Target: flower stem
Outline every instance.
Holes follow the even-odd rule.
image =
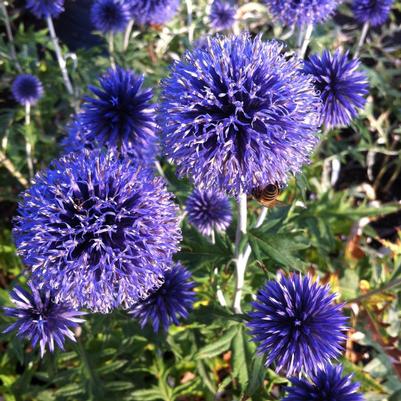
[[[365,42],[366,38],[370,25],[368,21],[364,23],[360,37],[356,50],[354,55],[354,59],[358,58],[361,50]]]
[[[188,39],[191,44],[193,41],[194,34],[193,19],[192,20],[193,7],[192,0],[186,0],[187,13],[187,17],[188,35]]]
[[[109,53],[110,61],[112,68],[114,69],[116,66],[114,58],[114,36],[112,32],[110,32],[108,36]]]
[[[31,106],[29,102],[25,103],[25,144],[27,160],[28,169],[29,173],[29,177],[32,178],[34,174],[33,160],[32,151],[32,147],[30,131],[31,115]]]
[[[242,312],[241,306],[242,294],[244,282],[247,260],[244,253],[240,251],[240,246],[243,235],[245,235],[247,231],[247,198],[246,194],[242,194],[239,196],[238,207],[238,218],[235,245],[236,276],[236,284],[233,303],[233,308],[236,313],[241,314]]]
[[[126,51],[128,47],[132,31],[134,25],[134,21],[132,18],[129,22],[125,31],[124,38],[123,46],[123,50]]]
[[[310,42],[313,30],[313,24],[309,24],[306,26],[304,38],[303,39],[302,44],[298,52],[298,54],[300,58],[304,58],[306,51]]]
[[[386,284],[380,288],[378,288],[357,297],[349,301],[347,301],[347,304],[358,303],[359,303],[366,300],[375,295],[379,294],[383,292],[391,289],[395,287],[401,286],[401,280],[400,278],[391,281]]]
[[[68,92],[72,96],[74,96],[74,91],[66,67],[66,62],[63,56],[60,48],[52,19],[49,15],[46,19],[50,35],[54,48],[59,66],[65,86]]]
[[[23,72],[21,66],[18,61],[16,54],[16,53],[13,34],[12,32],[8,14],[7,11],[4,1],[0,0],[0,7],[4,16],[4,20],[5,24],[7,37],[10,45],[11,58],[14,60],[15,64],[16,67],[19,72]]]
[[[10,174],[16,178],[21,185],[25,188],[29,186],[29,184],[25,177],[17,170],[12,162],[6,155],[3,151],[0,150],[0,166],[3,165],[8,170]]]

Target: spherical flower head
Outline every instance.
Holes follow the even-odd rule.
[[[292,383],[292,386],[287,388],[288,395],[282,401],[286,401],[363,401],[364,397],[359,393],[358,394],[359,383],[351,383],[352,375],[347,375],[343,376],[343,369],[341,365],[336,366],[326,365],[323,369],[319,370],[310,380],[295,378],[290,379]]]
[[[42,97],[44,92],[42,83],[37,77],[30,74],[21,74],[17,76],[12,85],[12,93],[16,101],[22,105],[27,105],[25,104],[33,105]]]
[[[236,10],[232,3],[228,0],[214,0],[211,6],[210,14],[209,18],[212,27],[217,30],[223,30],[230,29],[233,25],[235,21],[236,14]]]
[[[92,4],[91,15],[91,20],[96,29],[104,33],[112,33],[124,31],[130,19],[130,11],[128,6],[121,0],[97,0]]]
[[[126,0],[129,5],[131,11],[131,15],[135,22],[142,25],[148,24],[157,25],[163,25],[170,21],[177,13],[179,6],[179,0]]]
[[[331,17],[337,7],[343,0],[264,0],[264,1],[273,17],[283,24],[289,26],[296,25],[300,26],[312,24],[314,25],[325,21]]]
[[[231,204],[225,195],[209,190],[201,190],[195,189],[189,197],[186,203],[186,210],[188,214],[188,221],[201,232],[204,236],[210,236],[215,230],[219,231],[223,231],[231,224],[232,215]]]
[[[354,0],[352,8],[353,8],[354,17],[359,23],[363,24],[368,22],[373,27],[379,26],[384,24],[387,20],[391,11],[391,8],[393,4],[393,0]]]
[[[32,187],[24,193],[19,208],[19,215],[15,221],[14,235],[19,252],[31,270],[34,283],[57,290],[56,301],[70,301],[74,307],[85,307],[91,310],[106,313],[117,307],[130,308],[138,301],[145,298],[162,284],[165,272],[170,269],[172,256],[178,249],[178,244],[181,238],[176,207],[172,200],[172,196],[166,189],[163,179],[154,177],[152,172],[140,167],[127,157],[120,157],[113,152],[84,151],[71,153],[53,162],[47,170],[35,176]]]
[[[57,17],[64,11],[64,0],[26,0],[26,8],[31,12],[38,18]]]
[[[252,303],[254,309],[250,314],[249,327],[254,341],[258,343],[258,351],[267,356],[266,367],[274,363],[277,372],[283,371],[289,376],[305,373],[310,374],[323,367],[330,359],[338,357],[342,349],[341,342],[345,340],[346,319],[341,312],[341,306],[333,303],[336,294],[329,294],[329,287],[320,285],[309,277],[303,277],[297,273],[290,277],[281,277],[279,281],[269,281],[258,294],[256,301]]]
[[[166,155],[176,165],[179,176],[189,176],[200,189],[206,188],[237,195],[244,192],[250,194],[254,188],[272,183],[285,184],[289,173],[298,173],[303,165],[309,161],[309,156],[318,140],[317,135],[320,112],[320,99],[314,88],[312,78],[302,73],[302,60],[282,55],[283,45],[276,42],[263,42],[259,36],[253,39],[247,33],[238,36],[210,38],[206,47],[198,47],[189,52],[173,66],[170,76],[163,82],[162,101],[159,112],[163,143]]]
[[[360,70],[360,63],[358,59],[350,59],[348,53],[343,53],[339,50],[332,54],[328,51],[324,51],[321,56],[313,55],[305,62],[304,69],[305,73],[313,75],[315,79],[315,86],[321,97],[323,104],[321,116],[321,123],[327,128],[332,128],[346,126],[358,115],[358,111],[363,108],[366,102],[365,96],[368,92],[368,82],[366,74]]]
[[[164,279],[164,284],[147,298],[134,306],[130,313],[139,320],[142,328],[148,323],[151,323],[155,334],[162,327],[166,332],[171,324],[178,325],[180,319],[185,319],[187,318],[195,300],[195,294],[193,290],[195,283],[193,282],[191,273],[180,264],[176,263],[171,271],[166,272]]]
[[[84,149],[92,150],[99,147],[94,140],[90,141],[86,139],[90,134],[87,129],[78,116],[74,116],[76,117],[67,126],[67,135],[61,140],[61,145],[65,154],[67,153],[80,151]]]
[[[144,78],[122,68],[118,67],[114,69],[109,69],[106,74],[99,79],[100,87],[89,86],[95,97],[86,97],[83,106],[83,112],[79,115],[80,123],[84,128],[82,134],[84,142],[95,143],[99,146],[117,147],[122,153],[128,153],[138,160],[145,162],[153,161],[157,150],[157,143],[155,115],[154,107],[151,102],[152,98],[152,89],[142,89]]]
[[[74,342],[76,341],[72,330],[85,320],[79,317],[86,313],[75,311],[69,303],[55,303],[53,291],[46,290],[39,290],[33,283],[28,283],[30,292],[16,286],[10,293],[10,299],[17,307],[5,307],[4,312],[6,316],[14,317],[18,320],[11,325],[3,332],[7,333],[17,329],[17,336],[28,338],[31,342],[33,347],[39,344],[42,358],[45,353],[47,347],[52,353],[56,346],[63,350],[66,336]]]

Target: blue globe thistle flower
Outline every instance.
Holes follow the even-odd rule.
[[[312,24],[315,25],[323,22],[330,18],[333,13],[342,0],[264,0],[264,1],[273,17],[283,24],[288,26],[297,25],[299,26]]]
[[[150,170],[139,167],[128,158],[119,157],[113,152],[85,151],[72,153],[53,162],[47,170],[35,176],[32,187],[25,192],[19,206],[19,216],[15,219],[14,235],[19,252],[32,272],[33,281],[39,285],[57,290],[56,301],[70,301],[75,308],[85,307],[91,310],[106,313],[117,307],[130,308],[138,301],[145,298],[162,284],[165,271],[170,270],[172,256],[178,249],[178,244],[181,238],[176,207],[172,200],[172,196],[166,189],[162,177],[155,178]]]
[[[240,192],[251,193],[254,188],[272,183],[284,184],[289,173],[298,173],[303,165],[309,161],[309,156],[318,140],[317,136],[320,114],[320,99],[314,88],[312,78],[302,73],[302,60],[282,55],[283,45],[277,42],[262,42],[260,35],[253,40],[247,33],[227,38],[222,36],[209,39],[206,47],[198,47],[189,52],[173,66],[170,77],[163,82],[162,99],[159,114],[165,153],[176,166],[179,176],[188,175],[194,182],[196,187],[216,190],[237,196]]]
[[[75,328],[85,320],[79,317],[86,313],[74,310],[69,303],[55,303],[52,291],[39,290],[38,287],[29,282],[28,284],[31,293],[19,287],[15,287],[10,293],[10,298],[17,308],[8,307],[4,307],[4,312],[6,316],[14,317],[18,320],[9,326],[3,333],[7,333],[17,329],[17,336],[28,338],[31,342],[33,347],[39,344],[41,355],[42,358],[47,348],[52,353],[57,345],[61,350],[64,350],[65,336],[75,342],[74,332],[70,330]]]
[[[61,145],[65,154],[67,153],[80,151],[84,149],[92,150],[100,147],[94,141],[89,141],[86,139],[90,134],[90,133],[86,126],[85,126],[77,115],[67,126],[67,135],[61,140]]]
[[[345,340],[346,319],[341,312],[341,305],[332,304],[336,295],[329,293],[329,287],[320,285],[309,278],[296,274],[290,277],[281,277],[279,281],[270,281],[259,291],[256,302],[251,303],[254,309],[250,314],[249,326],[254,341],[258,343],[258,351],[267,356],[266,367],[274,363],[277,372],[283,371],[289,376],[305,373],[310,374],[323,367],[330,359],[338,357],[342,349],[341,342]]]
[[[192,274],[179,263],[176,263],[171,271],[165,272],[164,284],[146,299],[138,303],[134,307],[129,313],[139,320],[142,328],[149,322],[152,326],[156,334],[162,327],[166,332],[171,324],[178,325],[181,318],[186,320],[195,300],[195,294],[193,290],[195,284],[192,280]]]
[[[384,24],[387,20],[391,11],[393,0],[354,0],[352,7],[355,19],[362,24],[369,22],[371,26],[375,27]]]
[[[64,0],[26,0],[26,8],[31,12],[38,18],[57,17],[64,11]]]
[[[350,59],[347,52],[344,54],[338,50],[333,54],[325,50],[321,56],[313,55],[304,63],[304,73],[313,75],[315,79],[315,86],[320,95],[323,102],[323,107],[321,115],[321,123],[327,128],[331,128],[345,126],[349,125],[352,119],[358,115],[358,110],[363,108],[366,102],[365,96],[368,92],[368,83],[366,74],[359,69],[361,63],[356,59]]]
[[[97,0],[92,4],[91,15],[91,20],[96,29],[104,33],[124,31],[131,17],[129,7],[121,0]]]
[[[41,81],[37,77],[30,74],[19,74],[13,82],[11,90],[14,97],[16,101],[22,105],[30,104],[31,105],[35,104],[43,95],[44,90]]]
[[[295,378],[290,379],[292,383],[292,387],[287,388],[288,395],[282,401],[318,401],[322,400],[327,401],[363,401],[364,397],[359,392],[358,394],[359,383],[351,383],[352,375],[343,376],[343,369],[341,365],[336,366],[326,365],[323,369],[318,371],[310,380]]]
[[[228,0],[214,0],[211,7],[209,18],[212,27],[217,30],[223,30],[230,29],[233,25],[235,21],[236,14],[236,10],[232,3]]]
[[[186,203],[186,210],[188,214],[188,221],[194,226],[205,236],[210,236],[216,230],[223,231],[231,224],[232,215],[231,204],[225,195],[209,190],[201,190],[195,189],[189,197]]]
[[[95,97],[86,97],[83,106],[83,111],[78,117],[84,129],[81,135],[86,143],[95,143],[99,146],[117,147],[121,152],[131,154],[136,160],[146,162],[153,161],[157,151],[157,143],[155,113],[154,107],[151,102],[152,98],[152,89],[142,89],[144,78],[122,68],[118,67],[114,69],[109,69],[106,74],[99,79],[100,87],[89,86]]]
[[[136,23],[141,24],[163,25],[172,19],[176,14],[178,10],[179,6],[179,0],[126,0],[130,8],[132,17]]]

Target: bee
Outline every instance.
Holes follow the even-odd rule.
[[[260,187],[256,188],[252,191],[252,195],[255,200],[262,205],[267,208],[272,208],[278,205],[284,205],[283,203],[277,200],[283,189],[276,183],[274,184],[269,184],[262,188]]]

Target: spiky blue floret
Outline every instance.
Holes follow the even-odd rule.
[[[304,65],[304,73],[314,75],[316,89],[320,94],[323,104],[321,116],[321,123],[328,128],[332,128],[346,126],[358,115],[358,111],[363,108],[366,102],[366,96],[369,88],[366,74],[360,70],[360,61],[357,59],[350,59],[348,52],[344,53],[338,50],[333,54],[326,50],[320,56],[316,55],[311,55]]]
[[[41,81],[37,77],[30,74],[19,74],[13,82],[11,90],[14,97],[16,101],[22,105],[30,104],[31,105],[35,104],[43,95],[44,90]]]
[[[194,182],[196,187],[226,192],[235,196],[242,192],[251,193],[254,188],[272,183],[285,184],[289,173],[298,173],[303,165],[309,162],[309,156],[317,142],[321,104],[319,97],[314,88],[312,78],[302,73],[302,61],[293,57],[287,57],[282,54],[283,44],[276,42],[263,42],[260,36],[254,39],[245,33],[238,36],[209,38],[206,46],[198,47],[186,53],[184,57],[172,67],[171,75],[162,83],[162,101],[159,114],[165,153],[176,166],[179,176],[189,176]]]
[[[56,17],[60,15],[64,10],[64,0],[26,0],[26,8],[31,12],[38,18]]]
[[[290,277],[282,277],[277,281],[269,281],[259,292],[256,301],[252,303],[253,311],[249,314],[250,318],[249,327],[254,340],[258,345],[258,351],[266,356],[266,366],[274,364],[277,372],[285,372],[287,376],[297,375],[302,373],[311,374],[324,367],[330,359],[338,357],[342,349],[341,343],[345,340],[346,319],[341,312],[342,306],[333,303],[336,295],[329,293],[329,287],[320,285],[309,277],[303,277],[297,273]]]
[[[14,235],[19,252],[32,273],[33,281],[38,285],[56,290],[56,301],[70,301],[75,308],[84,307],[105,313],[117,307],[130,308],[138,301],[145,298],[162,284],[165,272],[170,269],[172,256],[178,249],[178,244],[181,238],[176,208],[162,178],[154,178],[151,171],[137,166],[129,157],[120,157],[113,152],[85,151],[72,153],[53,162],[49,168],[35,176],[32,187],[24,193],[19,206],[19,216],[15,219]]]
[[[163,285],[146,299],[137,304],[129,313],[139,320],[142,328],[149,322],[152,326],[156,334],[162,327],[166,332],[171,324],[178,325],[180,319],[185,319],[187,318],[195,300],[195,294],[193,290],[195,283],[193,282],[191,273],[180,264],[176,263],[171,271],[166,272]]]
[[[341,365],[336,366],[328,365],[318,371],[310,380],[295,378],[290,379],[293,386],[286,388],[288,394],[282,401],[363,401],[364,397],[358,391],[359,387],[359,383],[351,383],[352,375],[347,375],[343,376],[343,369]]]
[[[359,23],[363,24],[369,22],[371,26],[375,27],[384,24],[387,20],[389,16],[393,4],[393,0],[354,0],[352,8],[355,18]]]
[[[131,15],[135,22],[139,24],[147,24],[162,25],[166,23],[172,19],[176,14],[178,10],[179,6],[179,0],[126,0],[126,2],[129,6],[131,11]]]
[[[73,152],[80,151],[84,149],[93,150],[100,146],[94,141],[89,141],[85,138],[89,135],[86,126],[82,122],[79,117],[76,116],[67,126],[67,135],[62,139],[61,143],[64,153],[68,153]]]
[[[96,29],[104,33],[117,32],[124,31],[131,17],[129,8],[123,0],[96,0],[93,4],[91,10],[91,20]]]
[[[75,342],[74,332],[70,330],[75,328],[85,320],[79,317],[86,313],[75,311],[69,303],[60,303],[58,304],[54,302],[54,292],[47,290],[40,290],[29,281],[30,292],[17,286],[10,293],[10,298],[16,307],[5,307],[4,312],[6,316],[14,317],[18,320],[10,325],[3,333],[7,333],[17,329],[17,337],[28,338],[31,342],[34,348],[38,343],[39,345],[42,358],[47,347],[51,353],[55,350],[55,345],[64,350],[65,336]]]
[[[147,163],[154,160],[158,151],[156,130],[155,111],[152,102],[152,90],[142,88],[144,78],[122,68],[118,67],[114,69],[110,69],[99,80],[100,87],[91,86],[89,87],[95,96],[91,97],[87,96],[83,105],[83,111],[78,117],[79,123],[83,128],[81,135],[84,143],[95,144],[100,147],[104,146],[117,148],[123,153],[128,153],[137,160]]]
[[[235,21],[236,15],[236,9],[230,0],[214,0],[212,4],[209,17],[210,23],[213,28],[217,30],[223,30],[230,29],[233,25]]]
[[[225,195],[208,190],[201,190],[195,189],[188,198],[186,205],[186,210],[188,214],[188,221],[204,235],[210,236],[215,230],[219,231],[223,231],[231,224],[232,215],[231,204]]]
[[[325,21],[331,17],[337,7],[343,0],[264,0],[264,1],[273,17],[283,24],[288,26],[297,25],[299,26],[312,24],[314,25]]]

